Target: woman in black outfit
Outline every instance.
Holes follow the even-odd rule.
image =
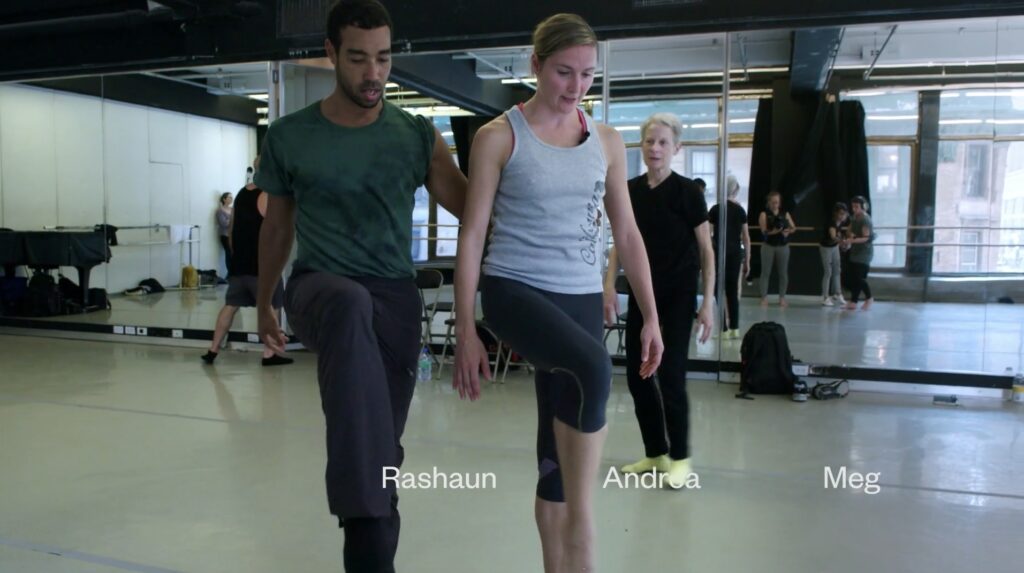
[[[625,473],[663,472],[667,474],[667,485],[677,489],[684,486],[691,472],[689,444],[689,407],[686,389],[687,359],[697,300],[698,274],[703,271],[703,303],[697,315],[702,330],[698,335],[701,343],[706,342],[713,328],[715,280],[707,207],[704,196],[697,183],[672,171],[671,160],[681,147],[682,126],[675,114],[659,113],[647,118],[641,129],[642,155],[648,172],[630,180],[628,184],[633,211],[650,261],[655,303],[662,330],[664,353],[655,381],[640,377],[641,351],[641,333],[644,321],[635,297],[630,294],[626,333],[627,377],[645,449],[645,457],[622,468]],[[617,252],[612,248],[605,283],[605,320],[612,325],[618,312],[614,284],[618,269]]]
[[[727,304],[727,317],[722,329],[722,339],[740,339],[739,324],[739,294],[741,277],[749,276],[751,249],[747,213],[737,201],[740,185],[733,175],[727,177],[726,186],[727,190],[725,238],[725,281],[724,285]],[[713,229],[712,246],[715,252],[716,273],[723,263],[719,250],[719,204],[710,209],[709,218]]]

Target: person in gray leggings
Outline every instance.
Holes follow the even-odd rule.
[[[837,304],[845,305],[841,287],[841,271],[840,244],[846,237],[848,230],[848,211],[845,203],[839,202],[834,206],[831,219],[824,231],[819,247],[823,267],[822,288],[822,305],[831,307]]]
[[[781,195],[776,191],[772,191],[767,196],[766,207],[759,217],[759,226],[764,238],[764,242],[761,247],[761,269],[760,284],[761,306],[768,306],[767,296],[772,269],[777,264],[779,284],[779,305],[784,308],[788,306],[785,297],[788,288],[789,236],[797,230],[795,224],[789,213],[781,210]]]

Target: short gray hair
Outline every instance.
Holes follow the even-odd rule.
[[[664,112],[658,112],[648,117],[641,126],[641,140],[645,139],[647,131],[654,125],[662,125],[671,129],[674,135],[674,143],[680,143],[682,134],[683,127],[681,122],[675,114]]]
[[[726,182],[727,196],[731,198],[737,196],[740,190],[740,185],[736,177],[731,174],[727,176]]]

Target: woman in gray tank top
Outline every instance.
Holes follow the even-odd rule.
[[[538,420],[537,460],[539,477],[534,512],[542,543],[544,571],[597,571],[592,496],[606,432],[605,413],[612,375],[610,359],[602,341],[602,267],[604,262],[603,217],[607,209],[615,240],[644,318],[642,377],[656,373],[663,349],[646,253],[631,210],[626,184],[625,148],[616,130],[595,123],[577,108],[592,84],[597,62],[597,36],[578,15],[560,14],[543,21],[534,32],[533,72],[538,79],[536,95],[480,129],[474,140],[469,166],[470,180],[456,265],[456,364],[453,384],[462,398],[477,399],[480,395],[479,372],[490,378],[487,354],[475,330],[475,294],[479,285],[485,319],[500,338],[537,368]],[[493,230],[481,273],[484,238],[493,213]]]

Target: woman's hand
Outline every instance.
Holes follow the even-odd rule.
[[[614,326],[618,321],[618,317],[620,313],[618,294],[613,287],[610,288],[606,286],[604,290],[603,301],[605,324],[608,326]]]
[[[704,344],[710,337],[714,324],[714,303],[703,303],[698,313],[697,323],[701,330],[699,330],[699,343]]]
[[[657,322],[646,321],[641,332],[641,359],[640,374],[642,378],[648,378],[655,374],[661,363],[664,346],[661,335],[660,326]]]
[[[457,390],[461,399],[477,400],[480,396],[480,382],[479,377],[481,370],[488,381],[492,379],[488,353],[473,327],[464,334],[457,335],[455,355],[455,371],[453,377],[453,388]]]

